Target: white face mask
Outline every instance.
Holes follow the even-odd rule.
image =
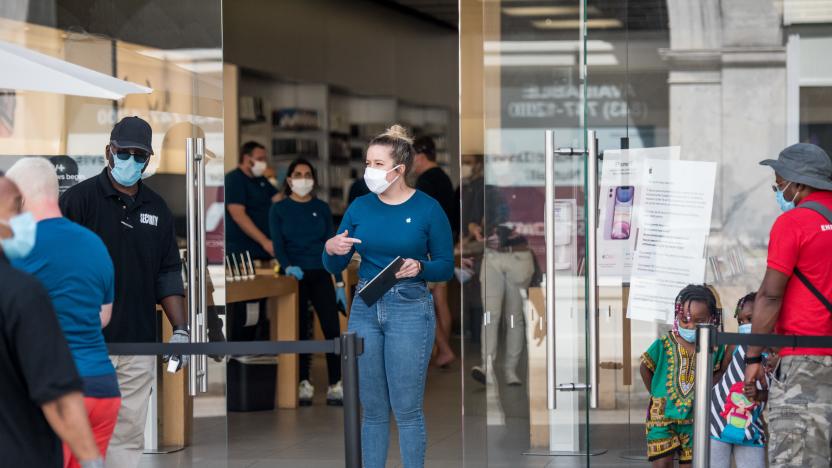
[[[395,181],[399,179],[400,175],[391,181],[387,181],[386,177],[388,173],[396,170],[401,165],[398,165],[387,171],[380,169],[367,167],[365,170],[364,179],[368,187],[372,192],[380,195],[386,191]]]
[[[313,190],[314,186],[314,181],[311,179],[306,179],[301,178],[297,179],[290,179],[290,185],[293,193],[301,197],[305,197],[307,195]]]
[[[267,166],[266,162],[262,161],[254,161],[251,169],[252,173],[255,177],[260,177],[264,174],[267,167]]]

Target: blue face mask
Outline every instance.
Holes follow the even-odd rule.
[[[695,342],[696,338],[696,329],[689,329],[678,327],[678,333],[681,338],[686,341],[690,343]]]
[[[739,325],[738,330],[740,334],[750,334],[752,330],[752,324],[748,323],[749,324],[743,324]]]
[[[31,213],[27,212],[11,218],[8,223],[0,221],[2,224],[6,225],[12,230],[13,236],[10,238],[0,240],[0,244],[6,257],[10,260],[15,260],[25,258],[35,246],[37,224]]]
[[[141,177],[145,163],[138,163],[132,156],[126,160],[119,159],[116,155],[111,152],[113,163],[114,165],[111,169],[111,174],[116,182],[125,187],[130,187],[136,184]]]
[[[777,202],[783,212],[789,211],[795,207],[794,200],[788,201],[785,199],[784,192],[789,186],[792,183],[790,182],[781,190],[775,190],[775,197]]]

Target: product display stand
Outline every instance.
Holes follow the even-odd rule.
[[[267,298],[267,309],[271,326],[270,339],[280,341],[294,341],[298,339],[298,283],[295,278],[283,276],[277,276],[267,270],[258,270],[252,280],[240,280],[226,285],[226,300],[228,304],[240,302],[252,302]],[[280,354],[278,361],[276,407],[284,409],[298,408],[298,387],[299,367],[297,354]]]

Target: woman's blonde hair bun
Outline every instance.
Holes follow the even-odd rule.
[[[408,132],[406,128],[398,124],[394,124],[385,131],[381,136],[385,136],[393,139],[405,141],[409,144],[413,144],[413,139]]]

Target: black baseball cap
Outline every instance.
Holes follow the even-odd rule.
[[[771,159],[762,160],[759,164],[772,167],[777,175],[788,181],[803,184],[821,190],[832,190],[832,160],[824,150],[817,145],[806,143],[797,143],[786,148],[780,152],[777,160]]]
[[[149,153],[153,154],[151,143],[152,137],[152,130],[149,124],[144,120],[135,116],[130,116],[124,118],[115,125],[111,132],[110,139],[111,143],[114,143],[117,147],[126,149],[131,148],[140,149]]]

